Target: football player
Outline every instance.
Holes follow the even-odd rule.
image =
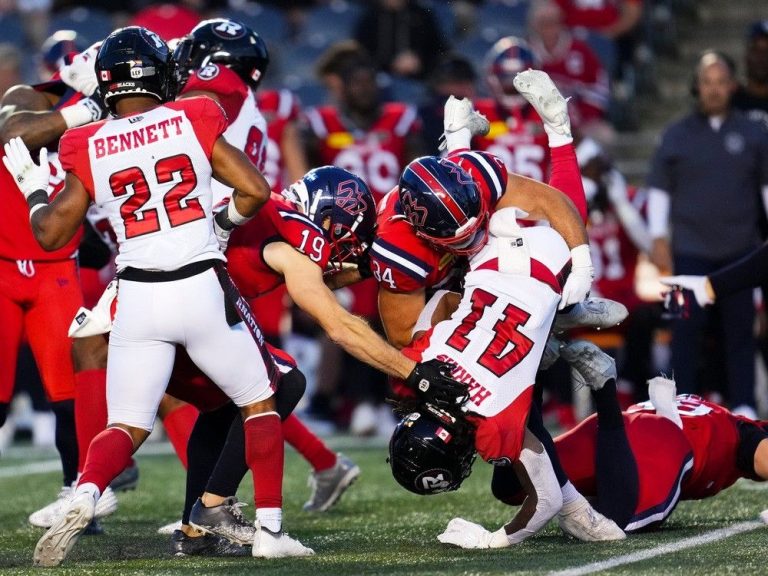
[[[34,561],[40,566],[60,565],[93,517],[97,501],[112,480],[128,465],[132,454],[148,436],[173,366],[176,345],[184,347],[190,356],[239,407],[244,420],[247,459],[253,472],[260,527],[252,552],[257,556],[307,555],[313,552],[281,532],[282,435],[273,395],[277,371],[246,308],[237,309],[236,292],[227,274],[219,244],[233,229],[249,220],[269,198],[269,186],[247,157],[222,137],[227,122],[218,104],[205,97],[172,103],[176,67],[169,49],[155,33],[136,26],[115,30],[99,48],[95,68],[105,104],[116,118],[67,131],[60,145],[60,159],[67,174],[64,188],[51,203],[45,191],[50,173],[43,148],[40,166],[33,161],[21,137],[6,144],[4,162],[27,200],[34,237],[47,251],[61,248],[76,234],[92,201],[105,208],[120,245],[117,261],[121,299],[110,338],[107,382],[110,426],[92,441],[74,496],[63,513],[35,547]],[[212,218],[210,180],[214,175],[236,189],[227,208]]]
[[[393,436],[390,447],[393,475],[404,487],[421,494],[429,494],[457,488],[470,469],[468,464],[457,475],[455,469],[439,467],[439,457],[425,467],[424,457],[435,456],[442,450],[447,454],[465,444],[464,454],[477,452],[498,469],[512,470],[531,491],[530,497],[513,520],[494,533],[460,518],[453,519],[438,540],[468,548],[496,548],[518,543],[534,534],[562,509],[563,494],[547,453],[533,434],[525,431],[533,394],[533,386],[565,280],[569,251],[563,239],[550,227],[521,228],[516,220],[516,208],[496,211],[490,218],[488,243],[470,258],[462,298],[448,319],[432,324],[448,314],[452,304],[442,302],[443,294],[437,293],[428,304],[416,325],[414,342],[403,351],[415,358],[435,358],[452,364],[454,378],[469,383],[469,398],[462,408],[474,429],[465,432],[459,429],[437,430],[436,439],[424,433],[435,423],[430,414],[417,412],[405,418]],[[621,539],[624,533],[602,517],[603,524],[613,529],[601,539]]]
[[[36,241],[28,221],[28,208],[12,182],[12,178],[5,166],[0,166],[0,178],[4,182],[0,189],[4,208],[0,213],[0,315],[3,319],[0,328],[0,339],[5,343],[0,348],[0,427],[5,420],[13,389],[17,353],[22,331],[26,331],[52,410],[56,416],[56,444],[62,461],[63,485],[56,500],[30,515],[29,522],[38,527],[49,527],[71,494],[71,486],[82,469],[91,436],[87,433],[90,417],[88,389],[75,373],[71,354],[72,343],[66,336],[66,324],[84,302],[78,275],[77,251],[82,235],[80,228],[68,243],[53,251],[45,251]],[[95,77],[86,79],[81,70],[93,66],[94,48],[70,59],[73,43],[69,40],[59,42],[54,34],[49,52],[58,54],[55,59],[64,65],[51,81],[33,86],[20,85],[7,90],[0,102],[0,140],[7,144],[13,137],[22,137],[29,147],[35,149],[46,146],[55,149],[58,140],[67,129],[97,120],[103,116],[103,109],[98,97],[92,97],[97,88]],[[60,192],[64,184],[63,171],[56,152],[48,154],[51,178],[47,188],[52,199]],[[117,501],[111,489],[107,489],[96,511],[96,517],[102,517],[116,510]]]

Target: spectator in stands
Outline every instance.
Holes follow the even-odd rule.
[[[768,129],[768,20],[763,20],[752,24],[749,31],[745,56],[746,74],[746,84],[739,87],[735,93],[732,102],[733,107],[747,113],[749,117],[763,122]]]
[[[372,56],[378,69],[399,76],[424,79],[435,64],[440,54],[446,51],[448,43],[441,33],[438,23],[430,12],[416,3],[405,0],[379,0],[371,3],[357,24],[354,36],[368,51]]]
[[[370,62],[370,56],[362,45],[355,40],[348,40],[333,44],[320,56],[316,64],[316,75],[326,88],[334,105],[340,104],[343,99],[343,90],[344,86],[343,71],[359,62],[366,63]]]
[[[697,106],[696,110],[667,127],[653,159],[649,178],[649,223],[653,244],[651,255],[653,263],[664,273],[706,275],[753,250],[759,242],[758,215],[764,208],[760,201],[762,188],[768,185],[768,134],[757,124],[730,108],[730,100],[737,87],[734,62],[724,53],[706,51],[696,65],[693,88]],[[753,335],[754,307],[751,290],[743,290],[719,301],[714,309],[718,314],[722,329],[716,352],[722,356],[726,366],[729,400],[737,413],[754,417],[755,343]],[[678,389],[685,393],[694,393],[697,371],[702,360],[700,340],[709,312],[692,305],[689,320],[673,322],[672,357]]]
[[[5,93],[7,89],[15,85],[22,83],[21,70],[21,54],[18,48],[12,44],[8,43],[0,43],[0,97]]]
[[[564,13],[566,25],[571,28],[580,27],[597,32],[611,39],[617,39],[633,31],[641,21],[643,10],[643,0],[592,0],[588,2],[581,0],[555,0]]]
[[[444,130],[443,122],[445,102],[450,95],[460,99],[467,98],[474,100],[477,92],[476,88],[477,74],[472,64],[469,60],[457,53],[450,53],[441,59],[428,77],[428,93],[426,98],[419,108],[419,115],[422,121],[423,139],[430,154],[438,154],[438,142]]]
[[[569,108],[572,122],[584,133],[592,135],[603,142],[611,138],[612,130],[605,119],[610,93],[608,76],[601,62],[588,45],[575,37],[566,26],[564,13],[554,0],[536,0],[532,5],[529,12],[529,29],[530,45],[543,70],[549,74],[564,96],[572,98]]]

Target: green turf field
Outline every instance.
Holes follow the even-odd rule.
[[[431,497],[418,497],[403,490],[390,478],[383,447],[344,449],[362,467],[363,475],[332,511],[319,515],[302,513],[301,506],[308,494],[306,483],[308,466],[289,450],[286,458],[285,501],[285,529],[316,550],[316,557],[284,560],[173,558],[167,554],[167,537],[155,534],[156,528],[179,517],[183,499],[183,471],[173,455],[139,455],[141,474],[139,490],[121,495],[119,512],[104,522],[105,535],[82,538],[61,569],[53,570],[58,574],[189,574],[258,574],[301,576],[376,574],[543,574],[574,568],[644,550],[658,552],[666,545],[755,519],[761,510],[768,508],[768,485],[741,483],[709,501],[681,503],[664,530],[611,544],[587,544],[564,538],[554,523],[534,538],[517,547],[494,551],[466,551],[440,544],[435,539],[452,517],[460,516],[495,529],[511,516],[511,510],[496,502],[489,492],[490,466],[477,461],[474,472],[459,492]],[[31,463],[30,459],[19,457],[0,459],[0,484],[4,501],[0,509],[0,573],[42,573],[31,567],[32,548],[43,531],[27,526],[27,513],[47,503],[58,490],[58,473],[9,474],[9,468]],[[608,574],[643,573],[670,574],[768,574],[768,528],[749,525],[741,534],[609,569]],[[249,477],[239,495],[242,501],[252,502]],[[246,514],[253,518],[253,507],[247,507]]]

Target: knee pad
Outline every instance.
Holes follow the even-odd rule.
[[[285,420],[293,411],[303,396],[306,389],[306,378],[298,368],[294,368],[281,376],[277,391],[275,394],[276,406],[276,410],[282,420]]]

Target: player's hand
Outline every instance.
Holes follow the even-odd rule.
[[[83,52],[74,56],[71,63],[63,66],[59,69],[60,76],[63,82],[75,90],[87,96],[91,96],[95,92],[98,87],[98,81],[95,70],[95,61],[101,42],[93,45]]]
[[[370,246],[358,255],[356,259],[357,263],[357,268],[361,278],[365,279],[369,278],[373,275],[370,263]]]
[[[569,305],[583,301],[589,294],[594,276],[594,271],[592,263],[588,244],[583,244],[575,247],[571,251],[571,270],[563,288],[561,299],[558,309],[562,309]]]
[[[476,549],[499,548],[506,547],[510,545],[505,534],[502,534],[503,530],[492,533],[480,525],[460,518],[454,518],[449,523],[444,532],[437,537],[440,542],[446,544],[452,544],[465,549]]]
[[[451,378],[451,365],[447,363],[433,359],[417,364],[405,382],[424,401],[432,404],[440,408],[451,410],[461,406],[469,399],[468,385]]]
[[[676,276],[666,276],[659,279],[662,284],[672,287],[677,286],[691,291],[700,307],[704,307],[713,304],[715,300],[715,295],[710,282],[707,276],[681,275]]]
[[[31,157],[30,153],[21,137],[15,137],[5,144],[3,162],[26,199],[34,192],[38,190],[47,191],[50,175],[50,166],[48,162],[48,155],[46,147],[41,149],[39,155],[40,165],[35,164]]]
[[[222,253],[226,252],[228,241],[232,231],[230,230],[226,230],[220,226],[215,217],[213,221],[214,227],[214,232],[216,237],[219,244],[219,247]]]

